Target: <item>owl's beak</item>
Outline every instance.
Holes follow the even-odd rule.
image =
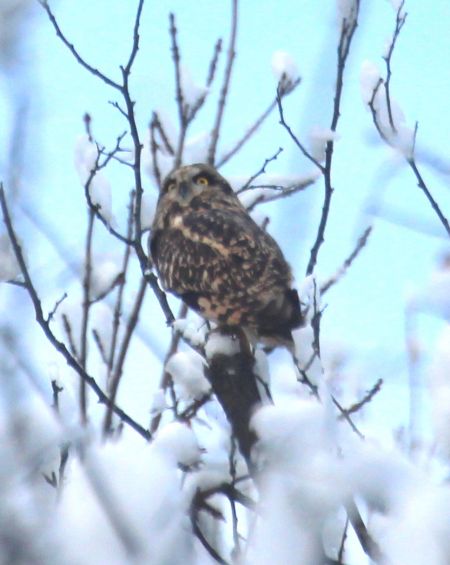
[[[180,194],[182,198],[186,198],[189,192],[189,186],[188,182],[184,181],[183,181],[179,183],[179,194]]]

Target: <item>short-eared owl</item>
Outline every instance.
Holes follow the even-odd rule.
[[[259,227],[249,215],[228,183],[213,167],[205,164],[194,164],[181,167],[171,172],[163,182],[150,239],[150,251],[164,288],[177,296],[206,319],[216,322],[219,326],[238,327],[248,330],[264,343],[271,345],[292,343],[291,330],[301,325],[303,321],[297,291],[291,288],[292,278],[291,271],[279,247],[272,237]]]

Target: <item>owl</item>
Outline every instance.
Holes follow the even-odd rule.
[[[303,320],[298,293],[292,286],[291,270],[275,240],[252,219],[227,181],[211,166],[204,164],[193,164],[175,169],[163,180],[149,241],[150,254],[164,288],[178,297],[204,318],[228,329],[240,328],[264,345],[271,347],[278,345],[292,346],[292,330],[302,325]]]

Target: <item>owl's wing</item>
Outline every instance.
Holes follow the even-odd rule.
[[[290,284],[291,276],[290,270],[276,242],[253,221],[243,209],[228,209],[190,210],[183,214],[182,220],[177,227],[159,231],[152,235],[151,244],[151,253],[166,288],[181,296],[190,293],[200,293],[238,295],[244,292],[252,294],[259,292],[270,286],[277,285],[284,288]]]

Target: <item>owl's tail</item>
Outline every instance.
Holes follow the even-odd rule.
[[[296,289],[286,289],[282,295],[271,301],[259,312],[258,321],[258,334],[262,342],[270,346],[284,345],[289,348],[292,344],[292,330],[301,326],[304,324],[304,317],[301,311],[300,300]]]

